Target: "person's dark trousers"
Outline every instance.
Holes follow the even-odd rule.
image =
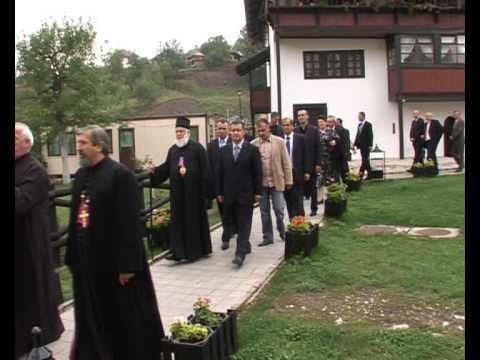
[[[223,236],[226,235],[225,232],[225,227],[224,210],[224,204],[218,201],[218,199],[217,198],[218,211],[220,215],[223,230],[222,237],[222,241],[225,237]],[[225,238],[227,239],[227,243],[229,238]],[[234,234],[237,232],[235,231],[233,234]]]
[[[413,143],[414,151],[414,163],[423,163],[424,161],[424,142],[415,142]]]
[[[313,213],[317,213],[318,209],[318,195],[316,179],[317,177],[315,173],[310,174],[310,179],[308,183],[308,187],[309,185],[311,190],[310,192],[311,208],[311,212]]]
[[[365,171],[366,170],[370,176],[371,169],[370,162],[370,150],[367,146],[366,148],[360,148],[362,163],[359,171],[362,175]]]
[[[225,222],[224,228],[224,232],[222,236],[222,241],[227,241],[232,237],[234,233],[238,233],[237,240],[237,246],[235,256],[245,257],[245,255],[251,252],[251,245],[249,240],[251,231],[253,208],[253,204],[243,204],[236,202],[225,204],[224,205],[223,209]]]
[[[288,215],[290,220],[296,216],[304,216],[305,214],[303,203],[303,188],[302,184],[296,184],[289,190],[285,190],[284,194],[285,198],[285,203],[286,201]]]
[[[431,159],[434,163],[436,168],[438,168],[438,164],[436,154],[436,148],[437,146],[431,141],[433,140],[429,140],[425,142],[425,145],[424,145],[427,150],[427,159]]]

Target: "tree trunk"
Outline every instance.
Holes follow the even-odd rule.
[[[64,130],[60,132],[59,136],[59,140],[61,153],[63,172],[63,184],[69,184],[71,180],[70,175],[69,165],[68,158],[68,152],[66,140],[66,131]]]

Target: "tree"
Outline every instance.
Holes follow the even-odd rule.
[[[253,44],[253,43],[248,37],[246,26],[244,26],[240,31],[240,33],[239,37],[232,48],[236,51],[239,51],[245,58],[249,57],[257,53],[263,49],[265,49],[264,48],[263,44]]]
[[[158,53],[152,60],[160,64],[165,63],[169,64],[172,69],[176,71],[182,69],[186,67],[185,56],[184,50],[181,45],[175,38],[163,44],[160,42],[159,46]]]
[[[208,68],[215,68],[223,66],[228,63],[230,59],[230,55],[231,47],[222,35],[218,35],[220,36],[210,37],[207,42],[203,43],[200,48],[200,50],[205,56],[205,66]]]
[[[66,130],[72,127],[83,126],[93,121],[97,123],[106,123],[112,121],[112,114],[108,110],[111,106],[103,95],[104,86],[99,78],[99,72],[94,63],[95,58],[93,48],[96,33],[90,23],[83,23],[81,19],[76,23],[65,19],[61,25],[54,21],[51,25],[44,23],[38,32],[34,33],[17,43],[18,58],[17,69],[25,86],[31,93],[28,101],[35,113],[27,110],[23,113],[27,118],[35,120],[36,127],[51,134],[58,134],[59,138],[63,168],[63,183],[70,183],[70,174],[68,162],[66,142]]]

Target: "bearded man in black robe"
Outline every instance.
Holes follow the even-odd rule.
[[[60,336],[64,329],[60,319],[54,294],[54,273],[49,235],[48,200],[48,194],[49,182],[47,172],[41,164],[31,156],[30,152],[33,145],[33,136],[27,125],[16,122],[15,127],[15,290],[15,360],[28,352],[33,348],[31,330],[35,325],[42,329],[44,344],[57,340]]]
[[[155,168],[151,166],[147,169],[151,172],[151,181],[153,186],[157,186],[170,178],[171,229],[170,248],[171,253],[166,259],[178,261],[183,260],[193,261],[211,253],[212,249],[207,212],[207,207],[209,175],[209,171],[206,152],[202,145],[189,139],[190,119],[180,116],[176,121],[176,144],[169,148],[166,161],[161,165]]]
[[[140,200],[139,188],[132,172],[125,166],[116,162],[108,157],[108,134],[99,126],[89,126],[79,132],[77,139],[77,145],[82,167],[76,172],[73,188],[68,242],[65,263],[70,267],[73,277],[73,287],[75,310],[75,333],[71,351],[71,360],[158,360],[161,352],[160,341],[164,334],[150,272],[147,262],[141,235]]]

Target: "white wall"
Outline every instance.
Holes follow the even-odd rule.
[[[128,128],[134,128],[135,154],[136,158],[143,161],[147,155],[152,158],[156,166],[165,160],[169,147],[173,145],[175,141],[175,118],[162,119],[138,120],[123,123],[123,127]],[[44,156],[47,160],[48,164],[48,175],[61,175],[63,167],[62,163],[61,156],[47,156],[47,148],[45,144],[43,150]],[[191,121],[191,126],[198,126],[199,141],[205,148],[208,128],[205,126],[206,122],[206,116],[200,117],[188,117]],[[119,162],[119,140],[118,131],[119,125],[115,125],[104,128],[112,130],[112,147],[113,153],[108,155],[113,159]],[[75,156],[69,156],[69,168],[72,175],[79,169],[79,158],[76,154]]]
[[[276,46],[274,38],[274,32],[269,24],[269,34],[270,56],[270,69],[269,73],[270,82],[271,112],[278,112],[278,100],[277,75]]]
[[[280,39],[280,46],[281,60],[282,116],[293,116],[293,104],[326,103],[329,114],[342,118],[344,122],[344,126],[350,130],[352,142],[355,136],[358,122],[358,112],[363,110],[366,114],[366,119],[372,123],[374,135],[374,147],[376,143],[381,149],[386,151],[386,157],[399,157],[398,130],[398,108],[396,103],[388,101],[388,88],[386,46],[384,39]],[[365,78],[353,79],[326,79],[304,80],[303,51],[314,51],[318,50],[364,50],[365,62]],[[272,112],[276,107],[276,92],[273,87],[274,79],[272,73]],[[392,123],[396,124],[396,135],[392,131]],[[358,153],[354,158],[359,157]]]
[[[427,102],[413,103],[406,102],[403,107],[404,139],[405,157],[413,158],[414,154],[413,147],[409,139],[409,135],[412,118],[412,114],[413,110],[419,110],[421,113],[421,117],[425,119],[425,112],[433,112],[433,118],[439,120],[443,126],[444,125],[444,121],[447,116],[453,115],[453,111],[456,110],[461,111],[463,120],[465,120],[465,102]],[[444,156],[444,137],[442,137],[437,149],[437,156]]]

